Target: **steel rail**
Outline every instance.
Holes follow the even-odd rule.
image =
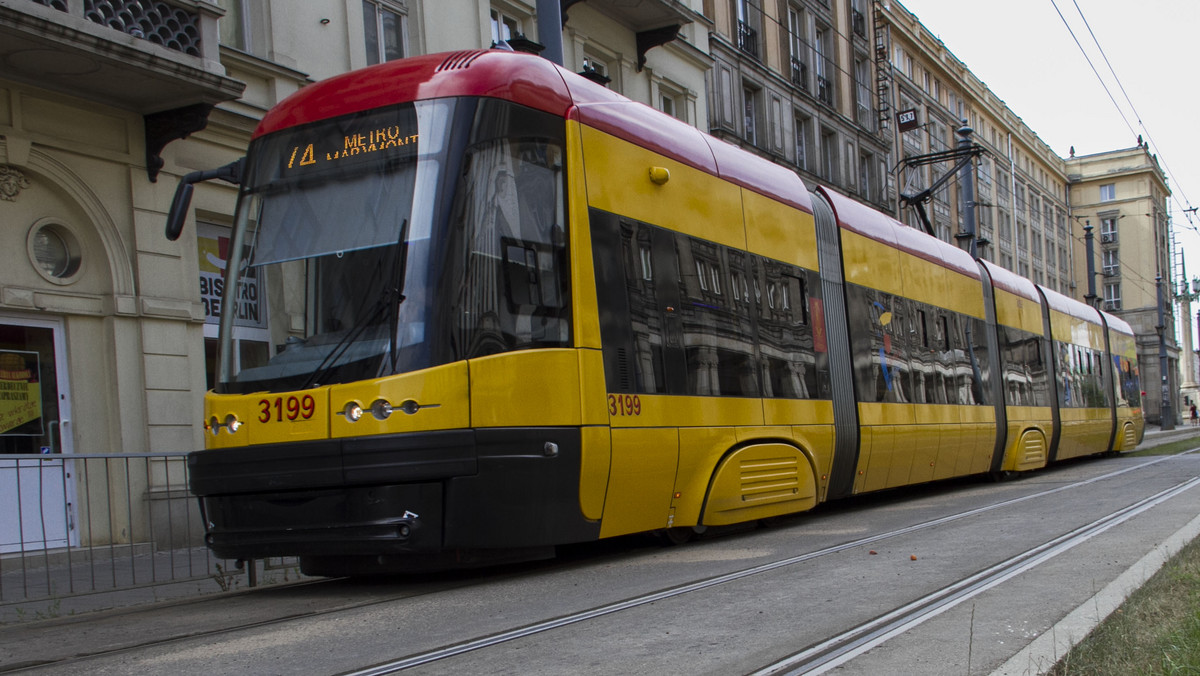
[[[817,675],[841,665],[896,636],[1026,571],[1031,569],[1152,508],[1200,484],[1200,476],[1174,486],[1126,507],[1119,509],[1092,522],[1012,557],[802,651],[752,673],[753,676],[793,675],[798,674]]]
[[[639,596],[502,632],[360,669],[344,672],[341,676],[380,676],[397,672],[593,619],[772,571],[850,549],[946,524],[959,520],[1112,478],[1168,460],[1176,456],[1164,456],[1137,465],[1040,492],[976,508],[799,555]],[[1200,483],[1199,477],[1193,482]]]

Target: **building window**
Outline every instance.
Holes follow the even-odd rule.
[[[820,24],[816,27],[814,45],[816,51],[815,62],[817,81],[817,95],[818,99],[829,105],[833,105],[834,98],[833,83],[833,72],[836,71],[836,66],[829,57],[833,53],[831,41],[833,31],[828,27]]]
[[[811,119],[803,114],[797,112],[794,116],[795,148],[795,162],[798,168],[802,170],[809,170],[809,151],[811,144]]]
[[[744,87],[743,91],[745,140],[750,144],[757,146],[759,141],[758,134],[758,111],[759,107],[757,99],[758,92],[750,87]]]
[[[405,16],[398,6],[372,0],[363,0],[363,10],[367,63],[372,65],[404,57],[405,45]]]
[[[1106,244],[1116,243],[1118,241],[1117,232],[1117,217],[1105,217],[1101,219],[1101,230],[1100,235],[1101,239],[1101,243]]]
[[[663,112],[676,118],[688,122],[687,107],[686,103],[687,99],[682,90],[667,84],[664,82],[658,82],[658,95],[657,100],[659,109]]]
[[[808,78],[808,50],[805,38],[807,31],[807,25],[803,9],[792,6],[788,10],[788,50],[791,62],[791,78],[792,84],[805,91],[809,91]]]
[[[1114,283],[1108,283],[1104,284],[1104,309],[1108,311],[1121,310],[1121,297],[1120,282]]]
[[[1115,276],[1119,274],[1119,262],[1118,251],[1115,249],[1107,249],[1102,252],[1103,268],[1103,272],[1104,276],[1109,277]]]
[[[249,18],[245,0],[219,0],[219,6],[225,10],[225,14],[219,21],[220,44],[245,52],[251,52],[251,37]]]
[[[857,120],[860,126],[873,130],[875,118],[871,109],[870,68],[867,58],[860,56],[855,59],[855,74],[856,100]]]
[[[1100,185],[1100,201],[1103,202],[1115,200],[1115,183],[1111,183],[1109,184],[1104,184]]]
[[[839,168],[837,135],[836,131],[826,129],[822,131],[821,140],[821,148],[822,176],[828,180],[836,184],[840,184],[838,173]]]
[[[753,57],[758,58],[759,54],[758,45],[758,8],[756,4],[752,4],[749,0],[735,0],[735,6],[737,22],[737,45],[740,50]]]
[[[492,43],[497,44],[502,41],[507,41],[519,35],[523,35],[522,24],[521,20],[496,9],[491,9],[490,13],[491,33]]]
[[[853,32],[857,35],[862,37],[866,37],[866,30],[865,7],[864,9],[865,0],[852,0],[851,5],[851,23]]]
[[[858,169],[858,189],[860,197],[868,201],[874,201],[876,197],[874,189],[875,181],[872,174],[875,164],[873,155],[869,153],[860,153]]]

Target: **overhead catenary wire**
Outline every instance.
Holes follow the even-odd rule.
[[[1103,48],[1076,0],[1072,1],[1092,40],[1104,61],[1112,77],[1137,121],[1137,125],[1142,131],[1149,146],[1153,147],[1156,158],[1173,182],[1174,188],[1170,193],[1190,223],[1194,212],[1181,184],[1171,169],[1159,147],[1142,119]],[[1131,123],[1088,53],[1076,35],[1074,30],[1058,6],[1056,0],[1049,0],[1086,61],[1120,116],[1133,135],[1141,136]]]

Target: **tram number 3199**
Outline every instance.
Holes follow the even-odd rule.
[[[615,416],[640,416],[642,409],[640,398],[636,395],[624,394],[626,395],[620,395],[608,394],[608,403],[610,415]]]
[[[268,423],[272,421],[282,422],[285,418],[289,421],[304,420],[311,419],[315,412],[316,404],[313,395],[305,395],[301,397],[290,396],[286,397],[277,397],[273,399],[263,399],[258,402],[260,409],[258,419],[260,423]]]

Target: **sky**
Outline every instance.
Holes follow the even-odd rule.
[[[1200,39],[1200,3],[1195,0],[1025,0],[899,0],[905,7],[1044,141],[1061,157],[1067,157],[1072,146],[1078,155],[1135,147],[1139,134],[1149,142],[1166,174],[1173,194],[1169,204],[1172,226],[1185,254],[1188,277],[1200,277],[1200,216],[1183,211],[1200,205]],[[1093,71],[1089,58],[1105,84]]]

